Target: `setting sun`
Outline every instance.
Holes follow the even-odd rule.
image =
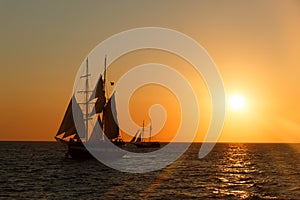
[[[244,97],[244,96],[236,94],[235,95],[231,95],[229,98],[229,106],[231,110],[233,110],[238,111],[244,109],[246,105],[246,101]]]

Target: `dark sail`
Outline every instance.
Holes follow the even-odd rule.
[[[118,138],[119,134],[119,128],[117,123],[114,118],[114,115],[117,116],[116,111],[115,105],[113,105],[112,100],[114,97],[114,93],[111,98],[108,101],[103,110],[103,118],[104,132],[107,138],[109,139],[113,139]]]
[[[140,131],[138,130],[135,135],[131,140],[130,143],[132,143],[136,142],[137,138],[138,135]]]
[[[77,135],[77,132],[74,121],[72,109],[72,101],[75,101],[76,110],[78,115],[77,117],[80,119],[77,121],[83,121],[83,116],[79,106],[76,101],[73,97],[70,101],[64,117],[60,127],[56,135],[56,137],[62,135],[63,133],[63,138],[73,135]]]
[[[106,100],[105,96],[104,83],[102,77],[101,75],[98,81],[97,85],[94,91],[94,94],[93,94],[95,98],[97,98],[95,105],[95,109],[96,113],[101,113],[103,110]]]
[[[71,129],[72,129],[72,128],[74,124],[72,113],[72,99],[71,99],[68,106],[64,116],[63,120],[57,133],[56,136],[58,136],[62,134]]]
[[[102,137],[102,132],[103,126],[102,121],[100,115],[98,115],[97,120],[99,122],[100,126],[95,126],[94,125],[93,130],[89,139],[90,142],[101,141]]]
[[[141,139],[142,135],[142,133],[141,131],[138,137],[135,142],[142,142],[142,137]]]

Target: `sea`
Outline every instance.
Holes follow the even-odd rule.
[[[198,159],[198,153],[201,143],[192,144],[188,150],[177,160],[163,169],[152,172],[135,174],[123,172],[112,169],[93,159],[79,161],[65,157],[65,148],[56,142],[0,142],[0,199],[300,199],[300,144],[259,144],[237,143],[218,143],[210,153],[203,159]]]

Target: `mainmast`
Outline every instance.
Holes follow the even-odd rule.
[[[106,69],[107,57],[105,54],[104,67],[104,71],[103,84],[104,96],[105,100],[103,101],[105,102],[104,105],[108,104],[107,103],[106,90]],[[104,118],[104,112],[103,114],[102,121],[103,125],[102,130],[102,141],[104,141],[105,135],[104,137],[105,131],[105,122],[103,121],[108,120]]]
[[[106,90],[106,69],[107,57],[105,54],[104,67],[104,73],[103,86],[105,99],[105,103],[107,103]]]
[[[85,96],[85,110],[86,108],[85,119],[86,126],[85,139],[87,143],[88,140],[88,128],[89,112],[89,105],[88,92],[89,86],[88,82],[88,78],[90,75],[88,72],[88,59],[87,57],[86,64],[86,78],[85,91],[86,89]]]
[[[117,139],[119,135],[119,128],[117,122],[114,118],[116,115],[115,105],[113,104],[114,98],[115,98],[114,93],[110,96],[110,92],[107,83],[107,58],[105,54],[104,66],[103,79],[102,87],[104,104],[102,115],[102,141],[104,141],[105,137],[105,136],[110,140]],[[113,82],[111,82],[111,85],[113,85]]]
[[[78,92],[83,92],[85,95],[85,102],[81,104],[84,104],[85,106],[85,133],[84,137],[86,142],[88,141],[88,133],[89,129],[88,126],[88,122],[90,118],[89,117],[89,97],[88,93],[92,91],[89,91],[89,76],[92,74],[89,74],[88,63],[88,57],[86,60],[86,74],[81,76],[80,78],[85,78],[85,89],[84,91],[80,91]]]

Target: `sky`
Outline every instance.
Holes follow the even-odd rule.
[[[234,94],[239,94],[245,98],[246,104],[244,108],[237,110],[227,108],[224,127],[219,142],[300,142],[300,79],[300,2],[296,0],[259,0],[245,1],[231,0],[227,1],[201,0],[184,2],[179,0],[165,1],[141,1],[135,0],[113,1],[75,1],[0,0],[1,43],[0,48],[0,89],[1,93],[0,108],[0,140],[22,140],[31,141],[48,140],[53,141],[71,96],[76,73],[83,60],[96,45],[112,35],[133,28],[153,26],[167,28],[182,32],[195,40],[205,48],[217,66],[222,77],[227,98]],[[136,64],[156,60],[172,65],[178,69],[182,66],[188,66],[184,61],[162,53],[149,51],[130,54],[112,64],[132,67]],[[204,111],[202,115],[204,122],[200,124],[196,141],[202,141],[210,119],[208,95],[203,82],[194,80],[191,70],[187,67],[180,69],[190,79],[200,99],[199,104]],[[176,102],[168,90],[148,87],[136,92],[134,99],[144,105],[133,118],[141,122],[150,101],[145,103],[148,91],[158,90],[174,102],[176,108]],[[178,125],[178,109],[169,105],[170,118],[163,132],[156,136],[157,140],[169,140],[174,130]],[[111,71],[118,77],[129,68],[123,67]]]

